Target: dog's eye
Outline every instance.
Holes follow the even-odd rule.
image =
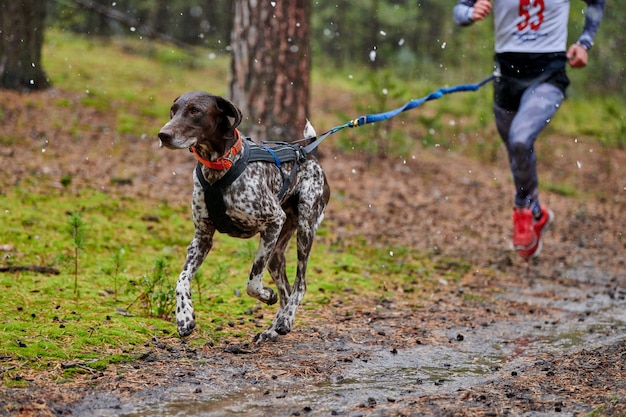
[[[189,110],[189,114],[193,116],[197,115],[202,112],[201,111],[201,110],[196,107],[190,107]]]

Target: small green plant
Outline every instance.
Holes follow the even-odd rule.
[[[211,280],[210,280],[213,285],[218,285],[224,282],[228,276],[228,273],[227,268],[225,264],[218,264],[213,275]]]
[[[114,280],[114,299],[117,303],[118,297],[118,278],[120,273],[124,267],[124,256],[125,252],[124,248],[114,252],[112,256],[112,268],[111,272]]]
[[[61,177],[61,184],[64,188],[68,188],[71,184],[72,180],[72,176],[71,174],[67,174]]]
[[[145,316],[155,318],[159,318],[165,320],[169,319],[175,306],[175,287],[166,280],[167,272],[167,262],[165,258],[160,257],[155,260],[154,268],[151,275],[145,275],[140,283],[140,288],[141,292],[138,297],[129,304],[126,310],[129,310],[137,301],[141,301]]]
[[[84,248],[85,236],[85,225],[79,213],[71,212],[69,220],[69,228],[72,240],[74,251],[73,255],[74,259],[74,296],[78,297],[78,278],[79,256],[79,252]]]

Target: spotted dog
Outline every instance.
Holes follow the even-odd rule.
[[[178,331],[181,337],[190,336],[196,324],[190,288],[193,277],[211,249],[216,230],[238,238],[249,238],[260,234],[260,242],[248,279],[246,289],[248,294],[269,305],[280,301],[280,307],[269,328],[255,336],[255,342],[272,341],[292,330],[296,312],[306,291],[306,269],[316,231],[323,218],[323,213],[331,193],[324,173],[316,158],[309,154],[295,161],[283,163],[249,162],[237,177],[221,189],[221,209],[209,208],[205,197],[205,184],[217,185],[239,162],[253,142],[242,140],[237,129],[242,119],[241,110],[227,99],[204,92],[194,90],[175,99],[170,111],[170,121],[163,126],[158,134],[160,145],[170,149],[190,149],[199,161],[193,176],[192,214],[195,227],[194,237],[187,249],[187,257],[176,286],[176,318]],[[289,240],[296,231],[297,238],[297,267],[295,279],[292,286],[287,278],[285,253]],[[263,286],[262,277],[266,267],[275,284],[279,295],[271,288]],[[316,136],[313,129],[308,123],[304,137]]]

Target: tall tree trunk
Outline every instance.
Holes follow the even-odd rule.
[[[34,90],[46,88],[51,85],[41,65],[41,54],[44,38],[44,27],[46,11],[46,0],[0,0],[0,88],[20,90]]]
[[[273,1],[235,0],[234,22],[231,34],[232,56],[232,78],[230,86],[230,99],[242,109],[245,120],[242,128],[253,137],[263,140],[275,140],[292,141],[302,138],[302,132],[308,116],[311,55],[310,50],[310,0],[277,0]]]

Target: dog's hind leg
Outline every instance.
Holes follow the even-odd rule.
[[[315,233],[315,229],[308,225],[303,232],[299,227],[297,235],[297,254],[298,260],[296,278],[291,288],[291,292],[284,305],[279,310],[270,327],[266,330],[256,335],[254,339],[254,342],[275,341],[279,335],[284,335],[290,332],[293,326],[296,312],[303,298],[306,291],[306,269]]]
[[[269,272],[278,289],[280,304],[279,313],[286,307],[292,291],[286,272],[286,259],[285,254],[287,246],[296,229],[295,219],[294,216],[288,216],[272,255],[267,266]],[[269,329],[255,336],[254,342],[273,341],[277,339],[278,333],[274,330],[273,325]]]
[[[309,202],[300,204],[298,208],[297,245],[297,256],[298,260],[295,280],[291,289],[291,293],[284,306],[279,310],[270,327],[263,332],[255,335],[254,342],[273,341],[280,335],[284,335],[290,332],[293,326],[297,309],[301,303],[306,291],[306,271],[314,239],[317,229],[323,218],[323,212],[326,203],[322,197],[311,205]]]
[[[213,240],[214,229],[208,233],[201,233],[197,231],[195,236],[187,248],[187,255],[185,264],[178,278],[176,286],[176,319],[179,336],[184,337],[190,335],[195,327],[195,317],[193,305],[191,298],[191,282],[197,271],[211,249]]]
[[[278,296],[274,290],[268,287],[263,286],[262,278],[270,257],[273,253],[287,215],[279,208],[276,212],[276,217],[273,221],[269,222],[267,228],[260,233],[260,244],[254,261],[252,267],[246,289],[248,295],[252,296],[269,305],[275,304],[278,300]]]
[[[286,274],[286,259],[285,255],[288,243],[296,230],[295,215],[291,215],[288,213],[287,219],[282,229],[273,253],[268,263],[268,270],[273,280],[277,287],[279,295],[280,309],[284,308],[291,293],[291,287]]]

